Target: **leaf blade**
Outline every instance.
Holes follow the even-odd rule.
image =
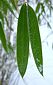
[[[7,11],[9,9],[11,13],[16,17],[14,13],[12,6],[9,4],[8,0],[2,0],[2,3],[4,3],[4,6],[5,8],[4,8],[4,12],[5,12],[5,9]],[[6,7],[5,6],[6,6]]]
[[[39,28],[37,18],[33,9],[28,5],[28,17],[29,29],[29,33],[31,45],[33,55],[36,65],[38,69],[42,76],[43,74],[43,65],[42,52],[41,42]]]
[[[19,71],[22,77],[23,77],[26,71],[28,61],[29,49],[29,40],[28,35],[27,22],[27,15],[26,8],[26,4],[23,4],[22,8],[21,8],[19,17],[18,21],[17,34],[17,60]]]
[[[0,23],[0,39],[2,43],[3,47],[4,48],[6,52],[8,52],[7,47],[6,39],[4,31],[2,25],[1,21]]]

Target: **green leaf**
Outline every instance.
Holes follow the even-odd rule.
[[[17,10],[17,6],[16,6],[18,2],[18,0],[10,0],[14,8]]]
[[[8,42],[8,50],[9,52],[13,52],[14,50],[13,49],[13,45],[12,47],[11,42]]]
[[[9,28],[9,23],[7,18],[4,14],[4,18],[6,22],[6,24]]]
[[[2,8],[2,1],[0,0],[0,11]]]
[[[42,52],[41,42],[39,28],[37,18],[35,13],[33,9],[29,6],[28,7],[28,17],[29,31],[30,39],[32,51],[36,65],[38,69],[41,74],[42,76],[43,74],[43,65]]]
[[[48,5],[49,0],[45,0],[45,1]]]
[[[5,34],[2,26],[2,23],[0,21],[0,39],[5,50],[7,53],[7,47]]]
[[[7,15],[7,9],[8,11],[7,5],[6,5],[3,3],[2,5],[4,14]]]
[[[41,12],[44,13],[45,13],[45,7],[43,3],[40,3],[41,7]]]
[[[29,49],[29,41],[28,32],[27,19],[27,8],[25,3],[21,8],[18,21],[17,34],[17,60],[19,71],[22,77],[23,77],[26,71],[28,61]]]
[[[45,9],[44,4],[39,2],[36,7],[36,13],[38,13],[41,7],[41,11],[45,13]]]
[[[6,8],[10,10],[13,15],[15,16],[13,9],[9,3],[8,0],[2,0],[2,4],[3,2],[5,7],[6,5]]]
[[[36,13],[38,13],[40,8],[40,3],[38,3],[36,7]]]
[[[4,17],[1,11],[0,12],[0,19],[2,22],[4,26]]]
[[[38,16],[38,23],[41,24],[41,21],[40,16],[43,14],[39,13]]]

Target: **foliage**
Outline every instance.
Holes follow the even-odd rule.
[[[52,5],[52,1],[50,0],[44,0],[42,1],[36,0],[36,7],[35,12],[31,6],[29,6],[29,3],[27,3],[24,1],[21,7],[18,20],[17,31],[17,37],[16,44],[17,42],[16,46],[17,47],[16,50],[17,57],[16,55],[17,59],[17,62],[19,70],[20,73],[22,77],[23,77],[26,71],[27,66],[28,62],[29,52],[29,42],[31,45],[32,51],[35,62],[38,69],[42,76],[43,74],[43,65],[42,50],[41,41],[39,29],[39,25],[37,25],[42,23],[40,23],[41,19],[41,15],[46,21],[48,26],[51,28],[50,24],[49,23],[45,17],[46,15],[46,17],[48,16],[46,12],[46,11],[45,7],[46,9],[47,7],[50,12],[50,17],[51,15],[51,13],[53,9]],[[8,52],[8,47],[10,50],[10,48],[12,49],[10,44],[7,44],[6,37],[4,32],[4,28],[5,20],[7,24],[6,25],[8,26],[7,14],[9,10],[17,19],[17,17],[15,15],[14,11],[16,10],[17,12],[17,3],[20,1],[16,0],[0,0],[0,39],[5,50]],[[18,5],[19,7],[19,4]]]

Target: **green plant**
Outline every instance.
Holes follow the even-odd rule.
[[[39,29],[39,24],[42,24],[40,23],[41,19],[41,16],[45,19],[49,27],[51,28],[50,24],[49,23],[46,19],[44,15],[44,13],[47,17],[47,15],[45,11],[45,6],[47,6],[50,12],[50,16],[51,16],[51,12],[53,8],[52,5],[52,4],[50,0],[44,0],[43,2],[36,0],[36,4],[37,4],[35,12],[31,6],[29,6],[28,2],[26,2],[24,1],[22,5],[21,6],[21,7],[18,20],[17,31],[17,37],[16,44],[17,42],[16,47],[17,47],[16,50],[17,60],[19,71],[22,77],[23,77],[26,71],[28,61],[29,53],[29,44],[31,44],[31,47],[34,59],[37,67],[41,75],[43,76],[43,65],[42,50],[41,41]],[[8,27],[8,21],[6,16],[8,12],[9,9],[11,13],[17,18],[15,15],[14,10],[18,11],[17,10],[17,6],[18,0],[8,0],[10,1],[6,0],[0,0],[0,39],[4,48],[6,51],[7,52],[8,52],[8,48],[10,46],[7,44],[6,37],[4,31],[4,22],[6,21]],[[41,12],[38,11],[41,9]],[[38,14],[38,16],[35,15]]]

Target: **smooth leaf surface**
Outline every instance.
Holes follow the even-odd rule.
[[[0,39],[5,50],[7,53],[7,49],[6,38],[4,32],[1,21],[0,24]]]
[[[26,71],[28,61],[29,49],[29,41],[28,32],[27,19],[27,11],[26,7],[27,9],[26,4],[24,4],[21,8],[18,21],[17,34],[17,60],[19,71],[22,77],[23,77]]]
[[[43,65],[42,52],[41,42],[39,28],[37,18],[35,13],[33,9],[29,6],[28,7],[28,21],[29,27],[28,25],[29,29],[29,32],[31,45],[32,51],[36,65],[38,69],[42,76],[43,74]]]

